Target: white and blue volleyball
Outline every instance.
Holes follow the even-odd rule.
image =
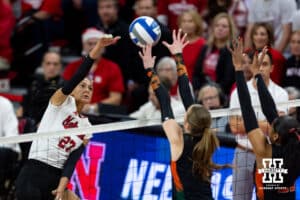
[[[129,28],[129,32],[131,40],[137,45],[139,46],[148,44],[152,44],[154,46],[159,40],[161,36],[161,30],[159,25],[153,18],[146,16],[142,16],[137,18],[130,24]]]

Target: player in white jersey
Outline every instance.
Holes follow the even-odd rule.
[[[77,196],[66,189],[67,185],[75,167],[76,162],[80,157],[90,137],[85,135],[83,136],[76,136],[56,137],[45,139],[40,139],[33,141],[30,151],[29,159],[22,169],[17,179],[16,186],[16,194],[18,200],[63,200],[78,199]],[[98,40],[96,45],[84,59],[80,67],[71,80],[66,83],[62,88],[57,90],[51,98],[48,106],[43,116],[38,129],[38,134],[53,131],[59,131],[70,128],[90,126],[89,120],[80,114],[84,105],[89,103],[91,99],[93,89],[91,80],[85,78],[91,68],[94,61],[101,52],[104,47],[116,43],[120,37],[103,37]]]

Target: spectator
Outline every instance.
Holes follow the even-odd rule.
[[[244,33],[245,34],[248,22],[248,18],[249,8],[251,4],[251,0],[243,0],[235,1],[237,0],[232,0],[231,6],[230,7],[228,11],[233,17],[233,19],[238,30],[238,35],[242,37],[244,37]]]
[[[208,26],[210,26],[211,23],[215,16],[219,14],[219,13],[228,12],[229,9],[232,3],[232,0],[209,0],[207,3],[207,9],[204,18]]]
[[[253,182],[253,172],[255,160],[255,156],[253,153],[252,147],[247,137],[245,130],[244,123],[241,116],[231,116],[229,119],[230,128],[232,133],[236,135],[236,140],[238,144],[235,150],[234,157],[234,164],[236,167],[233,171],[233,199],[251,200],[254,183]],[[268,51],[264,58],[260,67],[260,72],[262,76],[267,87],[276,103],[284,102],[288,101],[288,95],[285,90],[276,84],[271,80],[270,75],[273,67],[272,58],[271,54]],[[257,90],[255,78],[247,82],[248,89],[251,97],[251,101],[253,106],[259,106],[260,104],[259,98]],[[257,118],[259,126],[264,133],[268,133],[269,125],[265,118],[264,114],[260,111],[258,111]],[[240,108],[240,103],[238,97],[237,90],[235,89],[232,94],[230,100],[230,108]],[[286,108],[282,107],[278,107],[278,112],[286,112]]]
[[[0,39],[1,37],[0,44],[0,71],[7,70],[10,68],[10,64],[12,60],[12,50],[10,42],[10,38],[15,24],[15,18],[13,14],[12,8],[9,2],[9,0],[3,0],[1,1],[0,2]]]
[[[163,57],[166,56],[170,56],[170,54],[167,48],[163,45],[162,46],[162,41],[166,41],[170,42],[172,39],[171,33],[168,27],[159,22],[156,18],[157,14],[157,5],[156,0],[136,0],[134,8],[136,17],[144,16],[148,16],[151,17],[156,20],[156,21],[159,25],[161,30],[161,37],[157,44],[154,46],[152,51],[155,55],[158,60]],[[139,57],[135,59],[132,60],[137,60],[141,62],[135,64],[135,65],[142,66],[142,62]],[[136,51],[135,55],[138,55],[138,50],[139,52],[140,48],[136,48],[137,52]]]
[[[159,103],[157,98],[151,86],[150,85],[148,90],[149,100],[136,111],[130,114],[130,117],[138,119],[160,119],[161,115],[161,112]],[[175,117],[181,117],[184,115],[185,111],[182,102],[173,97],[170,97],[171,106]],[[168,89],[170,89],[171,83],[171,81],[166,77],[162,78],[161,77],[161,81],[164,86]]]
[[[17,113],[18,117],[28,118],[32,120],[36,126],[40,121],[47,107],[50,98],[56,90],[62,86],[63,82],[60,75],[62,68],[61,57],[59,53],[49,51],[44,54],[43,59],[41,65],[42,70],[42,74],[37,74],[34,76],[34,80],[28,90],[26,95],[24,96],[23,101]]]
[[[251,39],[250,34],[252,30],[255,23],[269,23],[274,29],[275,41],[274,39],[275,45],[275,49],[283,53],[288,43],[289,38],[291,34],[291,30],[292,17],[296,11],[296,4],[295,0],[288,0],[284,1],[280,0],[273,0],[269,1],[253,0],[249,9],[248,22],[245,38],[246,40],[245,46],[250,48],[251,44]]]
[[[22,12],[23,16],[29,14],[30,12],[33,19],[34,20],[45,20],[51,17],[56,16],[60,16],[62,15],[61,0],[47,0],[33,1],[29,1],[23,0],[21,1],[22,5]],[[34,14],[31,13],[33,12]]]
[[[104,57],[116,63],[120,66],[124,80],[124,83],[128,84],[127,83],[132,77],[133,73],[135,70],[135,66],[130,66],[130,53],[133,48],[133,44],[130,40],[128,31],[129,25],[127,24],[118,17],[118,0],[98,0],[98,9],[99,21],[96,27],[107,34],[111,34],[114,36],[119,36],[122,38],[117,44],[107,47],[103,56]],[[138,78],[137,82],[141,81],[145,81],[145,77],[137,74],[135,78]]]
[[[63,25],[61,18],[63,14],[61,4],[63,0],[40,0],[36,1],[30,0],[21,0],[21,17],[18,19],[12,39],[13,53],[14,59],[12,63],[12,69],[18,73],[12,84],[22,86],[30,86],[30,82],[26,81],[35,71],[42,61],[44,53],[48,50],[49,46],[54,45],[62,46],[64,44],[59,42],[64,38]]]
[[[14,169],[15,169],[16,163],[19,157],[20,149],[19,145],[17,143],[13,144],[5,144],[0,146],[0,160],[1,158],[0,167],[0,199],[6,199],[9,191],[7,190],[9,189],[7,183],[11,183],[13,181],[12,178],[16,176]],[[0,96],[0,137],[18,136],[18,122],[14,110],[12,103],[7,99]]]
[[[64,29],[65,37],[67,44],[63,49],[62,53],[68,55],[66,56],[73,55],[80,55],[82,47],[81,40],[81,35],[84,30],[89,27],[96,26],[98,21],[97,4],[97,0],[62,0],[63,13]]]
[[[166,78],[169,80],[170,80],[171,85],[170,92],[170,96],[171,96],[177,99],[181,99],[181,97],[179,93],[179,90],[177,82],[178,79],[176,67],[176,64],[173,58],[169,57],[162,57],[158,62],[155,67],[157,72],[158,76],[162,78]],[[190,82],[190,88],[192,92],[193,90],[193,88],[191,83]]]
[[[298,7],[297,10],[293,15],[292,20],[292,32],[299,30],[300,30],[300,25],[299,20],[300,22],[299,18],[300,20],[300,11]],[[300,3],[299,1],[298,4]]]
[[[177,78],[176,64],[173,58],[169,57],[164,57],[160,59],[156,65],[156,70],[159,77],[165,77],[169,80],[170,84],[170,96],[172,96],[176,98],[177,99],[179,98],[178,93],[178,87],[177,82],[178,76]]]
[[[292,86],[289,86],[284,88],[288,94],[288,98],[289,100],[293,100],[300,99],[300,91],[296,88]],[[299,123],[300,116],[300,112],[299,107],[289,107],[288,114],[291,116],[295,117],[298,121]]]
[[[128,23],[130,23],[134,18],[135,13],[134,12],[134,6],[136,2],[136,0],[118,0],[119,2],[119,17]]]
[[[86,105],[83,109],[83,112],[91,114],[96,114],[100,112],[99,110],[100,104],[106,104],[118,106],[122,100],[122,95],[124,91],[123,78],[119,66],[115,63],[105,58],[103,58],[101,53],[95,61],[89,73],[90,80],[93,80],[93,85],[94,91],[92,95],[91,103]],[[99,38],[101,38],[104,34],[104,33],[94,28],[88,28],[83,34],[82,36],[83,54],[87,54],[96,44]],[[63,73],[63,78],[68,81],[73,75],[76,71],[82,62],[82,58],[69,64],[65,69]]]
[[[227,103],[227,101],[226,97],[218,84],[212,82],[208,84],[203,86],[200,90],[197,98],[197,102],[203,105],[207,110],[220,109],[226,107]],[[224,117],[212,118],[212,122],[211,127],[215,129],[216,131],[221,132],[226,132],[228,121],[228,117]]]
[[[184,47],[183,52],[183,58],[185,62],[187,68],[188,74],[192,75],[194,72],[194,70],[197,58],[199,54],[206,42],[204,38],[202,37],[203,33],[203,24],[202,17],[195,10],[191,10],[189,11],[184,12],[179,16],[178,21],[178,26],[182,29],[183,33],[187,34],[186,38],[189,42],[190,43]]]
[[[227,13],[219,13],[214,19],[212,25],[212,32],[209,37],[206,45],[202,49],[197,59],[192,81],[194,89],[197,92],[206,82],[210,81],[214,81],[218,83],[221,87],[225,94],[228,95],[232,86],[234,82],[234,69],[232,63],[230,52],[228,51],[227,46],[230,42],[235,36],[235,27],[231,18]]]
[[[282,53],[272,47],[274,42],[274,35],[273,30],[271,25],[266,23],[256,23],[254,24],[250,34],[251,44],[251,48],[254,50],[259,50],[263,49],[264,46],[268,46],[268,50],[271,54],[274,67],[273,71],[271,73],[271,78],[275,83],[280,85],[282,84],[282,80],[285,69],[284,67],[285,59],[282,54]]]
[[[141,60],[138,55],[138,51],[141,49],[138,46],[134,45],[130,57],[130,67],[132,71],[132,81],[129,82],[128,87],[128,94],[129,100],[128,100],[130,107],[130,112],[139,108],[143,104],[147,101],[147,90],[148,80],[144,73],[143,65]],[[157,5],[156,0],[137,0],[134,5],[134,9],[136,17],[144,16],[148,16],[154,18],[159,25],[161,29],[161,37],[157,44],[153,47],[152,51],[158,60],[163,57],[171,55],[168,50],[163,44],[162,46],[162,41],[166,41],[171,42],[171,33],[167,26],[162,24],[156,20],[157,10]]]
[[[290,47],[291,55],[287,60],[285,64],[285,67],[286,71],[283,76],[283,80],[282,85],[285,87],[289,86],[293,86],[297,88],[299,91],[300,87],[300,41],[300,30],[293,32],[290,41]]]
[[[166,25],[172,30],[177,29],[177,17],[183,13],[184,12],[190,10],[196,10],[201,14],[205,9],[207,4],[207,0],[159,0],[158,2],[157,0],[158,6],[158,14],[157,19],[162,23]]]

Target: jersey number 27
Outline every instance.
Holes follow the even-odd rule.
[[[75,141],[70,138],[72,137],[66,136],[64,137],[59,141],[58,146],[63,149],[67,152],[69,152],[74,146],[75,148],[76,143]]]

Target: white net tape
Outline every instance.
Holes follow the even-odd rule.
[[[47,138],[51,137],[62,136],[79,135],[83,133],[87,134],[108,132],[111,131],[124,130],[144,127],[153,126],[161,124],[161,119],[152,119],[150,120],[136,120],[120,122],[111,123],[99,125],[95,125],[87,128],[75,128],[59,131],[50,132],[46,132],[42,134],[30,133],[22,135],[10,137],[0,137],[0,144],[7,144],[14,143],[27,142],[42,138]],[[210,111],[212,118],[215,118],[225,116],[240,115],[241,113],[240,109],[219,109]],[[277,106],[286,107],[286,108],[291,107],[300,107],[300,100],[292,100],[282,103],[278,103]],[[258,112],[261,108],[259,105],[253,108],[255,112]],[[176,119],[179,123],[183,123],[183,116]]]

